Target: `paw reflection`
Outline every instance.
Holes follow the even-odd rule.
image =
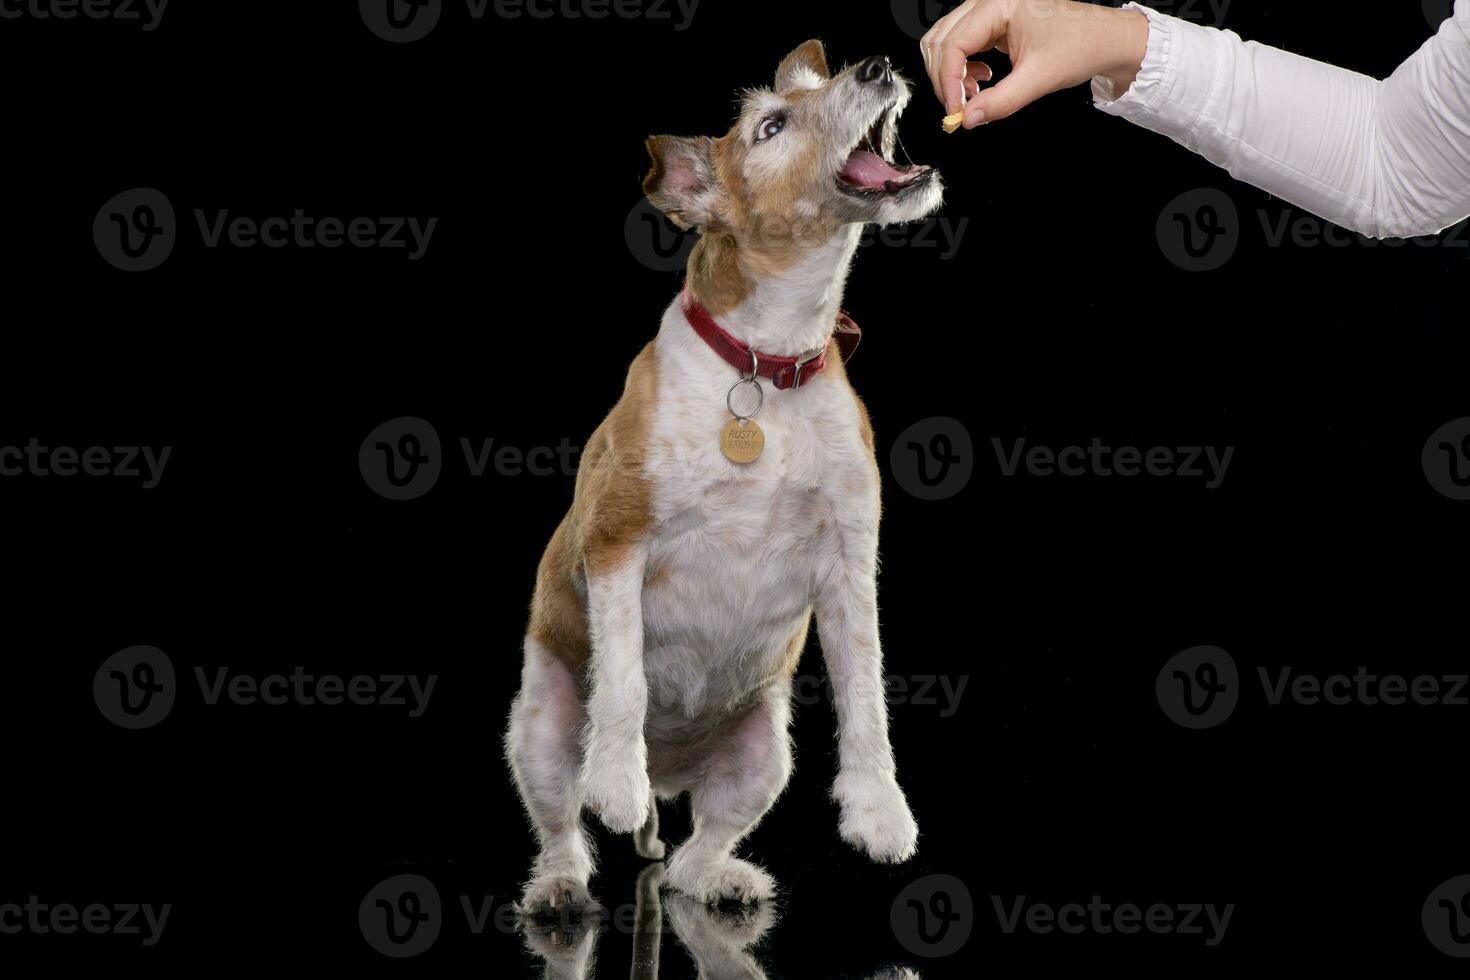
[[[687,960],[693,959],[699,980],[768,980],[768,974],[753,950],[779,920],[772,902],[708,904],[677,892],[666,890],[665,866],[658,862],[647,867],[637,879],[635,907],[631,919],[612,914],[611,923],[632,929],[631,980],[661,980],[661,962],[669,960],[668,980],[689,976]],[[543,980],[591,980],[599,938],[609,927],[611,917],[599,910],[580,914],[565,910],[555,915],[524,916],[520,928],[527,946],[544,964]],[[923,980],[918,972],[908,968],[888,967],[871,974],[866,980]],[[666,927],[681,948],[665,957],[663,943]],[[619,948],[610,940],[609,948]]]

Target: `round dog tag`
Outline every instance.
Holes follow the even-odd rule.
[[[722,451],[732,462],[743,464],[754,461],[762,454],[764,447],[764,435],[759,425],[752,419],[731,419],[722,429],[720,441]]]

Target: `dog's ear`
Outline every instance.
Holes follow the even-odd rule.
[[[823,81],[831,77],[823,44],[819,39],[811,39],[802,44],[784,58],[777,70],[775,87],[778,94],[785,94],[810,82],[813,76],[819,81]]]
[[[642,184],[647,198],[677,226],[684,229],[706,225],[713,219],[718,195],[713,160],[713,140],[707,137],[652,136],[645,143],[651,159],[651,168]]]

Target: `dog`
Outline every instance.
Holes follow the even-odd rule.
[[[684,292],[665,311],[659,331],[630,365],[622,397],[584,449],[572,503],[541,558],[525,641],[522,675],[505,739],[506,756],[540,847],[520,903],[526,913],[598,907],[587,887],[595,862],[581,814],[587,808],[615,833],[632,834],[638,855],[660,861],[657,801],[689,794],[693,833],[668,856],[664,884],[697,901],[757,903],[775,895],[769,873],[733,853],[780,795],[793,767],[788,727],[793,675],[814,617],[838,717],[838,774],[833,785],[841,837],[879,862],[904,862],[915,852],[918,828],[899,783],[888,732],[876,598],[880,482],[870,421],[835,348],[852,331],[839,306],[863,226],[919,220],[941,206],[943,186],[933,167],[894,163],[898,119],[910,99],[911,86],[880,56],[831,73],[822,43],[812,39],[782,59],[773,88],[745,91],[736,124],[722,138],[651,137],[645,194],[675,225],[700,231],[688,262]]]

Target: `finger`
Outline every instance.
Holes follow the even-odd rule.
[[[967,129],[972,129],[979,125],[1008,117],[1055,88],[1039,70],[1026,71],[1022,65],[1017,65],[1011,74],[995,85],[982,90],[965,106],[966,118],[964,124]]]
[[[967,66],[964,87],[967,102],[975,96],[980,89],[980,83],[990,81],[993,75],[990,66],[982,62],[972,62]]]
[[[969,0],[957,8],[940,18],[921,39],[920,45],[925,64],[925,70],[933,82],[936,97],[943,101],[942,94],[935,79],[935,73],[937,66],[937,53],[939,46],[955,25],[966,17],[979,0]]]
[[[963,83],[966,78],[970,55],[987,50],[993,46],[1000,21],[991,4],[977,8],[944,38],[938,49],[939,57],[934,80],[948,112],[959,111],[964,101]]]

